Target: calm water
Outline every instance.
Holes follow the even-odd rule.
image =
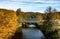
[[[23,31],[23,39],[44,39],[44,35],[43,34],[39,29],[34,27],[35,28],[31,27],[29,28],[23,28],[22,33]]]

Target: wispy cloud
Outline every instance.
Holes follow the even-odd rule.
[[[40,11],[38,12],[42,11],[41,12],[45,10],[48,6],[52,6],[52,7],[57,9],[60,10],[60,0],[0,0],[0,6],[1,4],[0,8],[4,8],[16,10],[18,8],[20,8],[24,11],[33,11],[35,12]]]

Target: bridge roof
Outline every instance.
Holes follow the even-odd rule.
[[[23,22],[39,22],[40,19],[38,18],[25,18],[25,21]]]

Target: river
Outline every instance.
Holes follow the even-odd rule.
[[[44,37],[43,33],[40,31],[41,30],[35,27],[30,27],[28,28],[23,28],[22,32],[23,34],[23,39],[44,39]]]

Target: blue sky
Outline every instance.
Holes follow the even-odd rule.
[[[15,10],[19,8],[23,9],[22,10],[22,11],[27,12],[44,12],[44,11],[48,6],[52,6],[50,7],[55,8],[59,11],[60,11],[60,0],[0,0],[0,8],[9,9]]]

